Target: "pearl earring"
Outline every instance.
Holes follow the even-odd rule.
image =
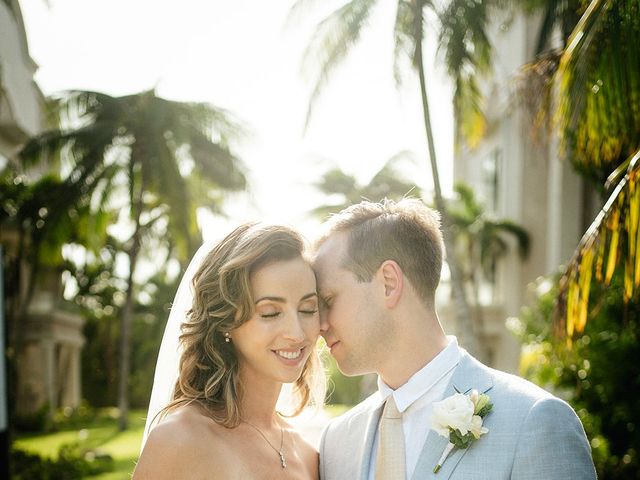
[[[224,334],[225,340],[226,341],[224,342],[229,343],[231,340],[230,336],[228,332],[227,332]]]

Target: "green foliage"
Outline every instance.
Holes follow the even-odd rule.
[[[80,267],[68,265],[79,290],[73,301],[80,307],[85,319],[84,334],[86,341],[82,354],[82,372],[83,394],[93,407],[105,407],[117,403],[117,380],[116,376],[118,361],[117,341],[121,327],[117,321],[123,301],[122,289],[126,281],[115,274],[116,247],[112,245],[101,250],[99,258]],[[177,279],[168,277],[161,271],[139,287],[135,305],[132,329],[132,353],[129,383],[130,402],[135,407],[146,407],[149,399],[157,355],[168,314],[169,304],[177,287]]]
[[[506,219],[498,219],[489,213],[476,197],[472,188],[461,182],[454,184],[455,198],[448,203],[447,211],[451,220],[451,227],[456,243],[456,247],[461,250],[459,258],[463,259],[463,268],[465,272],[465,278],[473,282],[477,282],[481,273],[486,280],[494,282],[497,261],[508,253],[510,246],[508,242],[509,236],[516,240],[519,254],[523,259],[528,255],[530,240],[527,231],[516,223]]]
[[[131,95],[116,97],[93,91],[67,91],[51,98],[50,103],[57,117],[58,125],[30,140],[19,154],[24,167],[28,167],[54,157],[71,172],[64,178],[68,184],[87,189],[97,198],[107,199],[114,192],[129,199],[130,215],[133,220],[144,210],[146,216],[143,225],[149,227],[160,218],[164,218],[181,255],[186,258],[193,249],[191,244],[197,229],[195,218],[196,207],[217,202],[209,193],[218,190],[241,190],[247,185],[241,162],[228,148],[228,141],[242,134],[242,129],[229,113],[207,104],[176,102],[159,97],[152,90]],[[206,193],[195,199],[191,194],[191,189],[196,183],[202,186],[197,193]],[[103,178],[109,179],[101,187],[96,180]]]
[[[560,281],[559,297],[554,319],[558,330],[570,337],[582,332],[589,318],[591,278],[608,286],[617,270],[623,275],[624,283],[623,299],[626,303],[636,294],[640,283],[640,231],[639,227],[640,209],[640,149],[629,162],[618,168],[616,173],[622,175],[621,179],[614,178],[617,184],[599,213],[580,241]]]
[[[482,110],[482,93],[478,87],[477,78],[491,70],[492,47],[486,34],[492,11],[502,2],[489,0],[452,0],[443,8],[430,1],[421,0],[413,1],[399,0],[393,28],[388,34],[394,46],[394,60],[393,71],[397,84],[401,83],[405,65],[418,70],[423,69],[422,56],[422,46],[426,28],[434,30],[438,36],[438,46],[443,55],[445,65],[454,82],[454,105],[459,131],[465,135],[463,139],[475,144],[484,131],[485,119]],[[303,68],[312,77],[313,89],[310,98],[306,122],[308,126],[315,105],[322,91],[333,73],[360,40],[363,33],[367,28],[372,15],[381,2],[374,0],[349,0],[327,16],[318,24],[306,49]],[[317,3],[310,0],[298,0],[292,8],[291,18],[299,18]]]
[[[55,433],[18,435],[13,444],[14,448],[54,460],[59,458],[60,448],[66,444],[78,445],[79,450],[88,454],[88,460],[104,458],[108,456],[112,457],[114,469],[111,473],[87,476],[82,478],[94,478],[120,480],[130,478],[140,451],[140,444],[142,437],[145,423],[144,416],[145,411],[138,410],[132,411],[129,417],[131,429],[126,432],[119,432],[117,423],[118,411],[114,408],[93,410],[91,418],[87,419],[80,429],[63,430],[66,421],[62,421],[59,425],[61,430]],[[29,478],[38,479],[41,477],[35,476]]]
[[[74,408],[70,407],[59,408],[54,414],[52,420],[52,430],[59,431],[80,428],[94,421],[98,418],[98,411],[92,407],[84,400],[79,406]]]
[[[450,440],[456,447],[460,449],[464,449],[468,447],[472,442],[475,438],[471,432],[469,432],[463,436],[460,431],[456,429],[457,430],[450,430]]]
[[[325,357],[324,362],[327,366],[328,385],[327,398],[326,403],[332,405],[341,404],[354,405],[361,401],[363,396],[361,391],[362,381],[363,377],[359,376],[353,377],[347,377],[340,372],[335,361],[328,353]]]
[[[113,460],[110,456],[98,451],[82,449],[78,443],[63,444],[59,449],[57,458],[53,459],[45,457],[16,448],[12,448],[10,455],[10,465],[11,469],[10,480],[72,480],[81,479],[91,475],[111,471],[113,467]]]
[[[406,196],[420,197],[421,191],[419,187],[402,176],[398,169],[398,161],[408,158],[408,152],[402,152],[389,159],[367,184],[360,184],[355,177],[344,172],[339,168],[333,168],[324,173],[321,179],[316,183],[316,187],[323,193],[329,196],[335,197],[337,201],[315,208],[312,213],[323,220],[332,213],[336,213],[350,205],[358,203],[364,199],[376,202],[386,198],[395,200],[399,200]]]
[[[556,76],[558,91],[556,116],[560,129],[560,140],[570,160],[586,177],[591,178],[601,185],[611,172],[640,148],[640,20],[640,7],[637,0],[592,0],[584,3],[588,6],[567,42]]]
[[[82,186],[62,180],[53,174],[47,174],[34,181],[9,170],[0,173],[0,224],[14,229],[22,239],[23,254],[32,266],[39,265],[57,266],[62,263],[61,248],[63,244],[76,241],[89,246],[94,244],[96,240],[102,238],[110,217],[100,209],[101,205],[93,206],[86,190],[87,185]]]
[[[594,296],[599,299],[598,305],[593,309],[583,335],[569,347],[566,341],[553,337],[551,323],[558,286],[547,278],[538,283],[538,300],[535,306],[523,310],[520,324],[515,325],[514,329],[525,345],[521,369],[522,374],[537,383],[552,389],[569,401],[579,415],[591,444],[598,475],[600,479],[636,479],[640,464],[640,422],[637,414],[640,410],[640,365],[636,359],[640,358],[640,343],[638,337],[638,320],[640,316],[640,303],[635,298],[625,306],[623,299],[623,279],[617,274],[608,288],[594,281],[591,286]]]
[[[37,432],[46,431],[51,428],[51,420],[49,417],[49,404],[45,403],[36,411],[30,414],[14,415],[13,422],[13,427],[22,432]]]

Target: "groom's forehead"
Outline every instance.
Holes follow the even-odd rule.
[[[347,252],[348,242],[348,235],[344,232],[338,232],[326,238],[316,251],[312,264],[313,268],[317,275],[326,275],[329,271],[337,269],[343,264],[343,260]]]

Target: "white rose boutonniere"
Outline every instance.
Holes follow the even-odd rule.
[[[483,419],[491,410],[493,406],[488,395],[484,394],[479,394],[475,389],[468,394],[457,393],[439,402],[434,403],[433,410],[433,420],[432,429],[442,436],[448,438],[449,442],[433,472],[437,473],[454,447],[465,449],[475,440],[488,432],[487,428],[483,427]]]

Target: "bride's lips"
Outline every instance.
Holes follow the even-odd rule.
[[[291,348],[285,349],[281,349],[271,350],[276,357],[283,363],[288,366],[298,366],[306,357],[307,346],[292,349]]]
[[[337,344],[338,345],[341,342],[336,340],[336,341],[333,342],[328,344],[328,347],[331,352]]]

